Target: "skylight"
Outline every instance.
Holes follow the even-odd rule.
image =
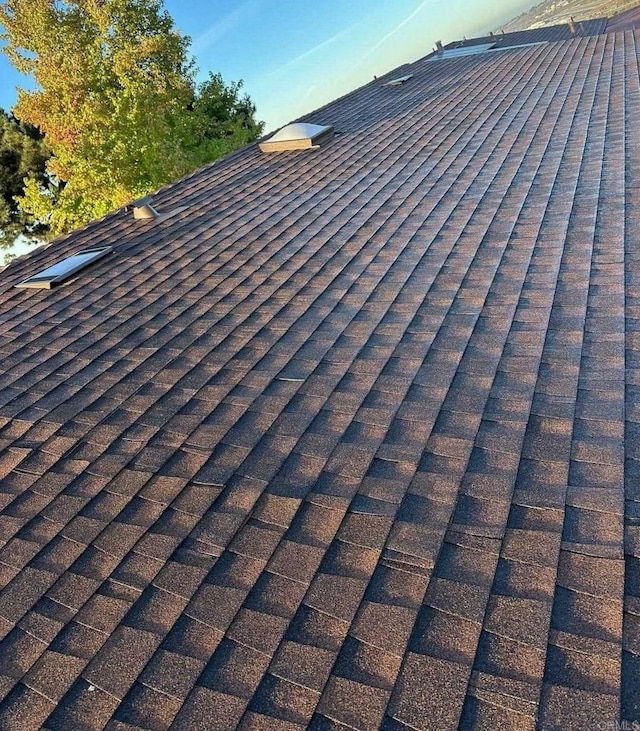
[[[467,46],[462,46],[446,49],[436,55],[432,56],[430,60],[435,60],[448,59],[484,53],[495,46],[495,42],[484,44],[479,44]]]
[[[20,288],[40,288],[49,289],[67,280],[74,274],[82,270],[103,257],[113,251],[113,247],[106,247],[98,249],[93,249],[80,252],[69,257],[59,262],[31,277],[15,285]]]
[[[538,41],[534,42],[512,45],[498,45],[487,50],[491,53],[504,50],[511,50],[530,47],[535,46],[548,45],[548,41]]]
[[[260,151],[267,152],[306,149],[317,147],[328,140],[332,136],[334,131],[332,126],[325,126],[306,123],[294,123],[286,126],[273,135],[266,141],[259,143]]]
[[[412,78],[413,74],[409,74],[404,76],[393,79],[383,84],[385,86],[397,86],[401,85],[405,83]]]

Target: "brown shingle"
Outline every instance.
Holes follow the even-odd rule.
[[[270,667],[270,671],[275,675],[315,691],[321,692],[329,677],[331,669],[335,661],[335,653],[309,644],[303,644],[284,640],[281,645]]]
[[[71,728],[82,728],[88,731],[100,731],[107,723],[117,709],[119,702],[115,697],[92,685],[82,680],[78,680],[46,720],[45,728],[55,731]]]
[[[20,684],[4,701],[0,710],[0,722],[7,731],[39,731],[44,721],[55,707],[55,703],[24,685]]]
[[[87,667],[82,676],[88,681],[116,698],[122,699],[142,670],[154,653],[159,643],[157,637],[149,632],[125,626],[119,626],[107,640],[96,656]]]
[[[319,699],[319,694],[312,690],[272,675],[267,675],[257,690],[250,704],[250,709],[255,712],[303,725],[308,724]]]
[[[182,703],[178,700],[140,684],[136,684],[118,708],[115,714],[115,718],[134,727],[154,729],[156,731],[167,731]]]
[[[253,712],[247,712],[243,718],[239,728],[242,731],[301,731],[305,726],[303,725]]]
[[[380,727],[389,698],[389,693],[379,688],[370,686],[340,677],[331,677],[317,706],[317,712],[346,725],[366,731],[372,731]]]
[[[393,688],[400,669],[402,659],[401,655],[395,655],[350,637],[344,643],[333,671],[333,675],[343,678],[368,686],[391,692]]]
[[[488,701],[484,698],[468,698],[462,713],[460,725],[470,731],[492,731],[516,729],[523,731],[536,731],[536,721],[534,717],[503,706],[498,701],[492,702],[493,698]]]
[[[237,728],[246,706],[245,700],[203,687],[196,687],[178,713],[174,721],[173,726],[176,731],[232,731]]]
[[[586,724],[597,723],[601,724],[610,722],[618,717],[619,710],[617,697],[567,687],[551,685],[544,685],[540,706],[540,723],[544,727],[568,729],[566,731],[577,731]]]
[[[223,637],[223,632],[195,619],[183,614],[173,627],[164,640],[162,647],[167,650],[186,655],[204,662],[208,661]]]
[[[269,664],[269,657],[263,653],[232,640],[225,639],[218,647],[198,682],[204,686],[243,698],[251,698],[265,673]]]
[[[404,666],[392,697],[388,712],[392,717],[412,728],[428,730],[434,724],[443,729],[457,729],[468,680],[468,670],[458,664],[428,656],[410,653],[406,656]],[[432,688],[432,693],[424,693],[424,687]]]

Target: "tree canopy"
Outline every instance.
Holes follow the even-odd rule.
[[[165,184],[259,137],[263,125],[255,120],[255,108],[248,96],[241,96],[242,82],[226,84],[219,74],[211,74],[206,82],[196,85],[194,65],[189,55],[190,39],[178,33],[161,0],[8,0],[0,3],[0,24],[4,29],[5,53],[17,69],[35,79],[35,91],[20,89],[14,113],[20,120],[40,130],[52,155],[46,165],[46,176],[29,174],[18,202],[24,213],[47,225],[53,235],[75,228]]]
[[[31,177],[40,184],[45,184],[45,165],[49,154],[38,130],[28,125],[23,124],[0,108],[0,246],[9,246],[18,235],[37,236],[40,232],[37,223],[17,205],[16,198],[23,193],[25,177]]]

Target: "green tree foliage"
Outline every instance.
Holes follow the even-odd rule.
[[[22,211],[16,202],[16,198],[24,193],[24,179],[29,176],[43,185],[45,181],[45,164],[49,154],[37,129],[21,123],[12,116],[0,109],[0,247],[9,247],[18,235],[37,236],[40,232],[38,225],[34,223],[33,218]]]
[[[241,82],[227,85],[218,74],[199,86],[195,82],[195,71],[189,55],[190,39],[179,34],[160,0],[8,0],[0,3],[0,25],[4,27],[5,53],[18,70],[33,77],[37,86],[35,91],[20,90],[14,113],[20,119],[40,129],[53,155],[47,163],[47,179],[29,176],[19,203],[25,212],[49,226],[52,234],[68,231],[125,204],[254,139],[262,132],[262,125],[254,120],[255,108],[247,96],[241,96]]]

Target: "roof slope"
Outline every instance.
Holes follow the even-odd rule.
[[[640,312],[636,285],[640,275],[640,96],[638,36],[629,31],[443,61],[421,61],[401,69],[414,77],[398,88],[379,80],[307,117],[308,122],[335,125],[336,137],[319,150],[262,155],[254,145],[169,187],[154,198],[159,213],[187,208],[148,224],[121,211],[7,267],[0,281],[0,587],[0,729],[52,731],[378,729],[586,729],[623,718],[639,720],[640,580],[638,528]],[[116,251],[51,292],[11,286],[75,251],[108,244]]]
[[[583,37],[603,34],[608,26],[609,20],[605,17],[582,21],[576,21],[576,34],[572,33],[568,23],[564,23],[535,28],[526,29],[503,33],[497,33],[487,36],[450,42],[444,47],[448,49],[493,43],[498,47],[507,47],[537,43],[566,41],[578,37]],[[627,30],[626,26],[619,30]]]
[[[608,20],[607,27],[607,32],[618,32],[628,30],[640,29],[640,7],[635,7],[614,16]]]

